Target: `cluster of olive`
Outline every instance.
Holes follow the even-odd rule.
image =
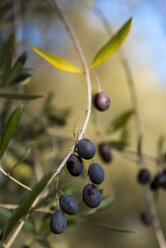
[[[82,197],[84,202],[87,206],[91,208],[95,208],[99,206],[102,200],[101,193],[96,185],[100,184],[104,181],[105,175],[104,171],[101,165],[98,163],[93,162],[90,165],[87,173],[90,180],[90,183],[84,186],[82,193]],[[79,176],[83,173],[84,169],[83,159],[88,160],[92,159],[96,153],[96,148],[94,144],[91,140],[85,138],[78,141],[75,147],[75,153],[71,155],[67,161],[67,168],[70,174],[75,177]],[[56,211],[52,216],[50,222],[50,228],[53,233],[58,234],[62,233],[65,229],[67,225],[67,222],[65,214],[71,215],[75,214],[78,210],[78,205],[76,201],[73,196],[66,194],[60,195],[59,203],[60,209]],[[107,94],[103,92],[98,92],[94,97],[93,101],[96,108],[101,111],[107,110],[110,104],[110,100]],[[112,158],[109,145],[106,143],[101,143],[99,146],[99,152],[102,158],[106,162],[110,162]]]
[[[90,179],[91,183],[87,184],[83,189],[82,196],[83,200],[88,207],[94,208],[98,206],[101,202],[102,199],[101,194],[99,190],[95,184],[99,184],[103,182],[105,177],[105,175],[104,171],[102,167],[99,163],[91,163],[88,170],[88,176]],[[93,158],[96,152],[96,149],[94,144],[91,140],[87,139],[81,139],[77,144],[75,149],[77,154],[72,154],[69,158],[67,162],[67,168],[68,170],[71,175],[76,177],[81,175],[82,174],[84,169],[83,160],[84,159],[88,160]],[[58,234],[62,233],[65,229],[67,224],[66,215],[65,217],[64,213],[71,215],[75,214],[78,210],[78,205],[76,201],[72,196],[67,194],[64,194],[60,196],[59,203],[61,210],[57,210],[52,216],[50,223],[50,228],[53,233]]]

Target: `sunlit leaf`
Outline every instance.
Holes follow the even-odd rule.
[[[34,100],[45,96],[42,95],[36,95],[22,94],[8,93],[0,93],[0,98],[12,99],[19,100]]]
[[[132,19],[131,17],[117,32],[103,47],[99,50],[94,59],[92,63],[91,68],[93,68],[97,66],[102,63],[115,53],[120,47],[126,38],[128,34],[130,31]]]
[[[64,71],[72,73],[81,73],[81,70],[74,65],[67,61],[59,57],[46,52],[36,47],[29,44],[28,44],[34,51],[55,67],[63,71]]]
[[[17,107],[12,113],[9,118],[6,124],[2,133],[0,144],[0,159],[2,159],[2,157],[8,145],[8,144],[13,136],[16,130],[20,120],[23,108],[22,104],[21,106]]]
[[[91,209],[87,211],[84,215],[85,216],[89,215],[94,214],[99,211],[102,211],[107,209],[113,204],[114,200],[114,196],[106,196],[102,198],[102,201],[100,205],[96,208]]]
[[[112,121],[108,127],[106,131],[107,133],[111,133],[119,129],[120,128],[125,126],[125,125],[133,114],[134,114],[134,110],[129,110],[127,111],[126,111],[121,114]]]
[[[121,227],[115,226],[108,224],[101,224],[89,222],[83,222],[83,223],[93,226],[108,230],[117,232],[130,233],[135,233],[135,231],[133,230],[128,229]]]
[[[17,224],[19,220],[27,214],[33,203],[38,196],[44,189],[46,186],[52,175],[52,173],[49,173],[41,179],[41,181],[36,184],[31,192],[29,192],[29,193],[23,202],[14,212],[12,216],[9,220],[7,226],[4,237],[4,239],[6,239],[10,233],[11,233],[13,229]]]

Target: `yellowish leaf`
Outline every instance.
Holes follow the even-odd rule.
[[[82,73],[82,71],[74,65],[67,61],[62,58],[59,57],[55,55],[53,55],[42,50],[28,43],[28,46],[32,48],[34,51],[48,62],[54,66],[55,67],[63,71],[69,72],[72,73]]]

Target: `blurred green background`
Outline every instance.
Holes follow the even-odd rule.
[[[16,40],[15,45],[17,57],[24,49],[28,50],[28,57],[27,66],[35,69],[34,75],[28,82],[24,82],[21,87],[16,88],[18,92],[44,94],[46,98],[51,92],[53,96],[52,104],[58,112],[69,110],[69,114],[66,125],[47,125],[47,129],[50,134],[53,147],[49,147],[43,151],[35,147],[37,155],[35,162],[41,165],[41,174],[51,169],[55,170],[63,159],[74,142],[72,135],[74,123],[80,117],[76,126],[76,132],[81,127],[84,120],[87,100],[87,90],[84,76],[59,71],[46,62],[25,45],[24,40],[46,51],[58,55],[81,68],[80,60],[66,31],[56,14],[47,5],[44,1],[19,1],[13,1],[11,11],[15,11],[10,20],[10,12],[4,17],[0,24],[1,41],[6,39],[11,30],[15,30]],[[102,11],[115,32],[130,16],[134,17],[131,32],[121,48],[128,62],[132,72],[137,94],[143,129],[143,152],[157,157],[157,144],[160,136],[165,134],[166,74],[165,66],[166,54],[165,16],[166,6],[164,1],[119,0],[113,1],[107,0],[103,1],[99,0],[94,2]],[[109,231],[79,223],[71,226],[60,236],[49,235],[50,244],[56,248],[82,247],[87,248],[93,247],[98,248],[128,248],[132,247],[139,248],[144,248],[148,247],[155,248],[159,247],[157,243],[153,229],[142,224],[139,218],[140,213],[147,209],[144,199],[142,188],[137,182],[136,178],[138,171],[137,164],[125,158],[122,153],[113,149],[113,163],[104,165],[97,153],[95,160],[101,162],[107,175],[104,183],[99,187],[103,189],[103,195],[113,195],[115,199],[114,203],[108,210],[85,218],[89,221],[116,225],[135,230],[135,234],[126,234]],[[111,100],[111,105],[109,109],[102,113],[95,111],[96,122],[91,118],[85,135],[97,145],[102,141],[116,140],[119,136],[119,132],[109,136],[105,133],[106,128],[113,119],[124,111],[133,108],[131,105],[129,89],[125,71],[116,52],[111,58],[95,69],[101,81],[103,91],[107,92]],[[108,41],[109,37],[100,20],[93,10],[93,2],[89,0],[65,0],[60,2],[76,33],[89,65],[98,50]],[[35,125],[40,124],[43,117],[39,113],[46,99],[41,99],[30,102],[24,102],[23,124],[28,127],[28,116],[35,118]],[[17,203],[24,197],[24,191],[7,179],[4,184],[6,188],[0,197],[1,203]],[[86,178],[71,178],[65,168],[59,181],[74,185],[73,195],[81,202],[81,192],[83,187],[87,182]],[[161,190],[155,198],[158,213],[164,234],[166,234],[165,192]],[[128,124],[130,143],[128,149],[136,151],[136,135],[134,127],[134,116]],[[12,247],[21,247],[24,243],[29,244],[34,237],[27,232],[23,231]],[[28,172],[30,177],[24,178],[25,171],[20,175],[16,173],[16,177],[23,180],[32,186],[36,179],[33,168]],[[148,167],[153,176],[160,168],[153,164],[147,163],[143,166]],[[92,83],[93,93],[97,93],[97,85],[92,76]],[[44,144],[48,139],[48,134],[37,139]],[[37,213],[34,219],[37,224],[41,216]],[[42,247],[38,244],[34,243],[31,247]],[[30,141],[36,138],[29,136]],[[3,0],[2,4],[8,1]]]

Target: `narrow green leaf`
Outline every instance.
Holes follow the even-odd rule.
[[[5,223],[11,216],[12,215],[11,211],[10,211],[7,209],[1,206],[0,207],[0,222],[1,222]]]
[[[91,68],[93,68],[97,66],[102,63],[115,53],[120,47],[126,38],[128,34],[130,31],[132,19],[131,17],[117,32],[103,47],[99,50],[94,59],[92,63]]]
[[[69,108],[65,108],[60,110],[57,110],[51,107],[47,109],[46,115],[50,124],[55,125],[62,126],[66,125],[68,116],[70,115],[71,111]]]
[[[6,224],[10,217],[12,216],[12,212],[9,210],[1,206],[0,207],[0,223],[5,224]],[[32,226],[31,222],[27,221],[25,221],[24,228],[27,230],[31,230],[31,231],[33,230],[33,226]]]
[[[34,100],[45,96],[42,95],[35,95],[21,94],[7,93],[0,93],[0,98],[12,99],[19,100]]]
[[[25,50],[16,61],[13,67],[14,68],[12,68],[6,83],[5,84],[5,85],[9,85],[13,82],[15,81],[15,80],[18,76],[22,69],[25,62],[27,58],[27,53]]]
[[[49,93],[45,99],[45,101],[42,107],[42,112],[48,113],[47,112],[52,104],[52,103],[55,98],[55,96],[53,92],[49,92]]]
[[[1,69],[5,61],[5,59],[9,50],[9,48],[12,49],[13,45],[13,43],[14,37],[13,32],[9,37],[2,45],[0,51],[0,69]]]
[[[113,226],[109,224],[102,224],[87,222],[83,222],[83,223],[93,226],[101,228],[108,230],[117,232],[130,233],[135,233],[135,231],[133,230],[128,229],[116,226]]]
[[[6,2],[8,3],[4,3],[4,4],[0,6],[0,20],[2,20],[8,12],[9,11],[13,8],[13,6],[12,2]]]
[[[8,173],[10,173],[19,165],[28,157],[31,151],[34,144],[34,142],[32,142],[26,149],[23,155],[18,161],[18,162],[14,164],[10,170],[8,170]]]
[[[22,104],[21,106],[17,107],[12,113],[9,118],[6,124],[2,133],[0,144],[0,160],[1,160],[4,153],[8,145],[8,144],[13,136],[16,130],[20,120],[23,108]]]
[[[120,141],[125,144],[128,144],[129,142],[129,129],[125,126],[122,131],[120,137]]]
[[[141,136],[143,135],[139,136],[137,146],[137,152],[138,156],[141,156],[142,154],[142,146],[143,140],[143,136]]]
[[[28,44],[34,51],[55,67],[63,71],[64,71],[72,73],[82,73],[81,70],[74,65],[67,61],[61,58],[46,52],[36,47],[29,44]]]
[[[11,72],[12,56],[12,51],[9,47],[8,53],[6,55],[6,59],[5,57],[4,63],[2,69],[2,74],[0,82],[0,87],[4,87],[7,86],[7,82],[10,74]]]
[[[88,210],[84,215],[85,216],[93,214],[97,213],[96,212],[104,210],[108,208],[113,204],[114,200],[114,196],[106,196],[102,198],[102,201],[100,205],[96,208]]]
[[[125,147],[128,146],[128,143],[125,143],[121,141],[117,141],[119,140],[115,141],[111,140],[109,143],[111,147],[115,149],[120,151],[124,150]]]
[[[42,178],[40,182],[36,184],[31,192],[29,192],[29,193],[23,202],[15,211],[12,216],[9,220],[7,226],[4,237],[4,239],[6,239],[10,233],[11,233],[13,229],[17,224],[19,220],[23,217],[25,217],[32,205],[35,200],[38,196],[45,188],[52,175],[52,173],[48,173],[47,175]]]
[[[19,73],[16,79],[12,82],[10,83],[12,84],[16,84],[20,83],[29,78],[34,74],[34,70],[30,68],[22,68],[21,72]]]
[[[134,110],[129,110],[124,112],[114,119],[108,127],[106,131],[107,133],[111,133],[115,131],[124,126],[125,126],[125,125],[133,114],[134,114]]]

